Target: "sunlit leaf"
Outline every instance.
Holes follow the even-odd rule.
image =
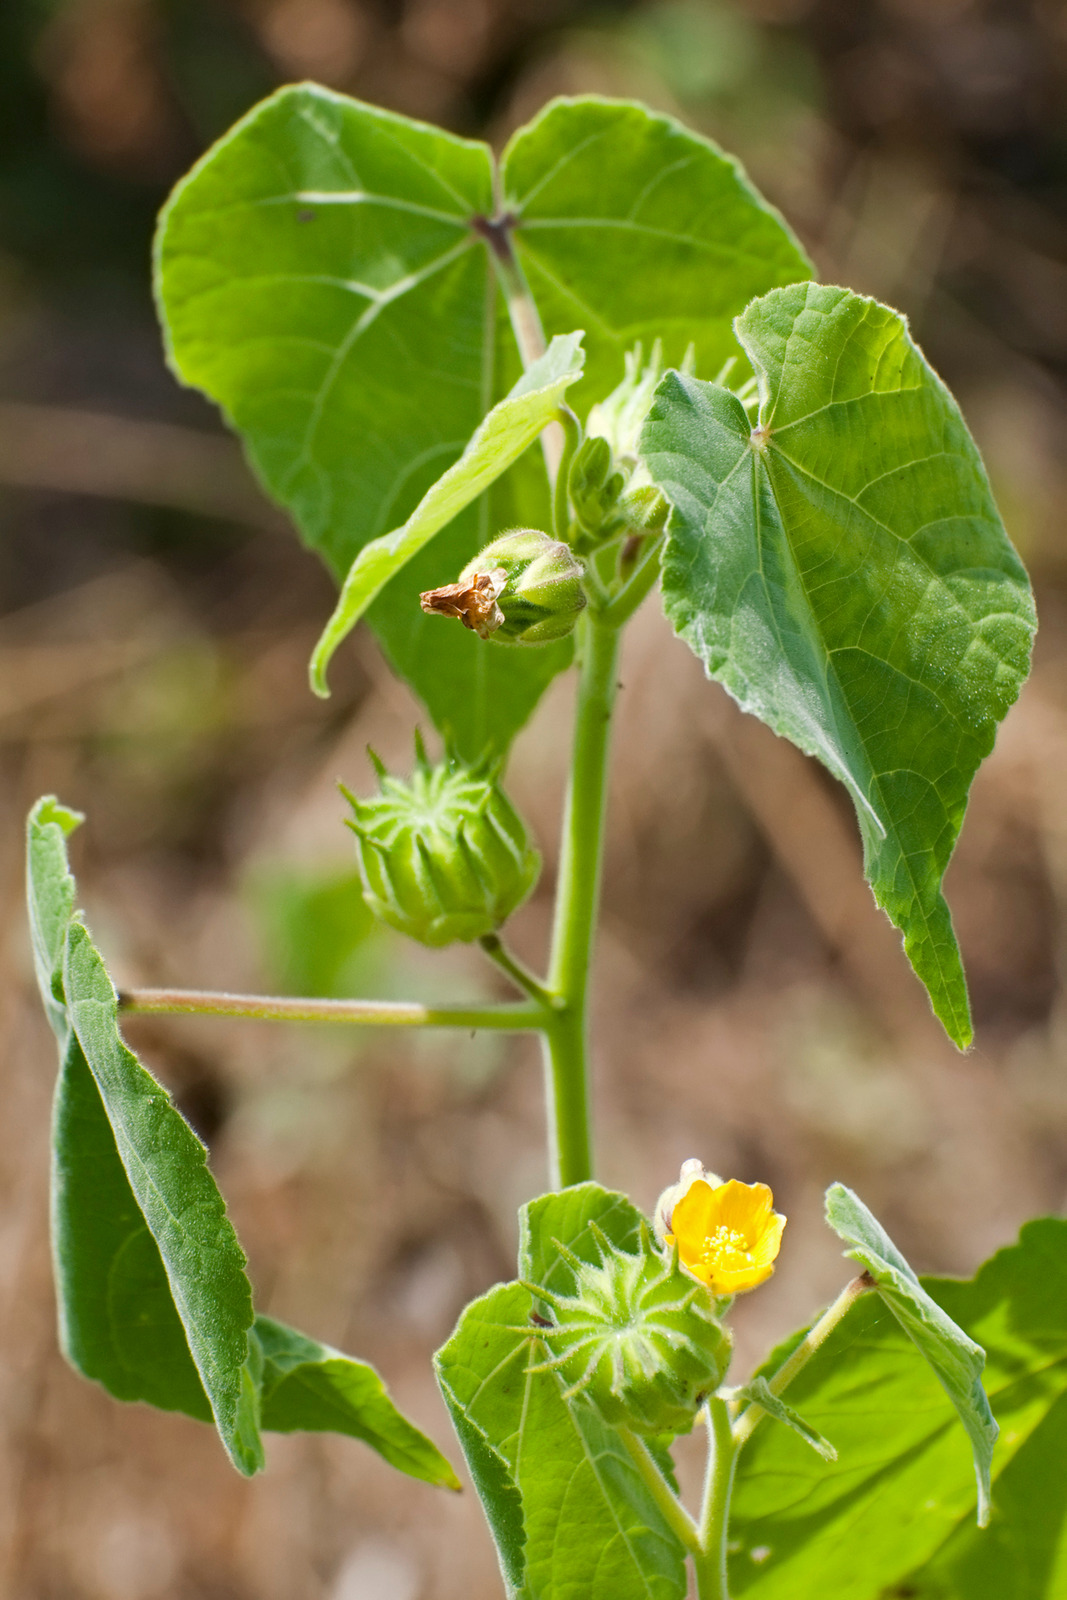
[[[334,1431],[364,1440],[399,1470],[432,1484],[457,1487],[454,1472],[435,1447],[395,1408],[375,1370],[263,1316],[252,1321],[252,1302],[241,1252],[201,1144],[161,1087],[118,1035],[115,989],[85,927],[75,916],[75,884],[67,862],[65,839],[79,818],[49,797],[35,805],[28,822],[28,900],[43,997],[59,1038],[61,1060],[53,1120],[52,1228],[61,1344],[73,1367],[123,1401],[137,1400],[215,1423],[232,1460],[246,1474],[264,1465],[260,1429]]]
[[[1025,573],[1005,534],[978,453],[953,399],[911,340],[901,316],[844,289],[802,285],[772,292],[749,307],[735,326],[760,380],[760,408],[755,427],[738,398],[721,388],[673,372],[661,382],[643,439],[647,465],[674,507],[662,569],[666,614],[707,667],[742,706],[821,761],[848,787],[860,819],[867,874],[878,902],[903,932],[906,951],[950,1037],[963,1048],[972,1037],[965,979],[941,883],[964,815],[969,786],[1027,672],[1035,616]]]
[[[321,1344],[275,1320],[261,1315],[255,1319],[255,1336],[264,1357],[260,1383],[262,1428],[275,1432],[329,1431],[364,1440],[397,1469],[431,1484],[458,1489],[460,1485],[451,1466],[434,1445],[397,1410],[374,1368]]]
[[[684,1548],[663,1518],[620,1439],[581,1397],[564,1398],[564,1386],[555,1372],[529,1370],[544,1363],[547,1353],[531,1317],[531,1293],[520,1284],[500,1285],[467,1308],[452,1339],[437,1355],[438,1377],[494,1534],[510,1594],[534,1600],[569,1594],[595,1600],[681,1600],[686,1591]],[[619,1245],[633,1241],[640,1229],[640,1216],[625,1197],[589,1183],[537,1201],[523,1211],[520,1269],[537,1282],[566,1289],[567,1266],[555,1245],[566,1245],[582,1258],[598,1259],[592,1221]]]
[[[993,1461],[993,1511],[989,1529],[976,1528],[974,1471],[970,1450],[952,1401],[881,1295],[863,1296],[789,1387],[788,1399],[810,1423],[831,1437],[839,1453],[835,1463],[821,1463],[797,1437],[763,1422],[741,1454],[731,1525],[731,1593],[757,1600],[893,1600],[911,1595],[926,1600],[1049,1600],[1058,1590],[1043,1583],[1067,1558],[1062,1495],[1063,1411],[1067,1381],[1067,1221],[1047,1219],[1025,1225],[1018,1243],[995,1254],[971,1281],[926,1278],[921,1285],[946,1315],[986,1350],[985,1383],[1001,1433]],[[765,1377],[778,1368],[800,1334],[777,1350],[759,1371]],[[1032,1540],[1032,1555],[1015,1568],[1011,1558]],[[999,1573],[1006,1577],[1004,1590],[986,1584]],[[1057,1469],[1041,1483],[1037,1475],[1051,1463]]]
[[[871,1212],[853,1192],[841,1184],[833,1184],[826,1194],[826,1217],[829,1224],[850,1249],[845,1253],[863,1265],[883,1299],[938,1377],[956,1409],[972,1445],[978,1489],[978,1523],[984,1527],[988,1519],[991,1463],[998,1432],[981,1379],[985,1354],[921,1287],[918,1278]]]
[[[342,580],[363,546],[405,523],[428,489],[457,459],[489,409],[510,390],[522,371],[491,261],[485,221],[494,217],[494,173],[490,149],[312,86],[283,89],[245,117],[178,186],[162,217],[157,250],[158,294],[171,362],[181,378],[214,398],[243,438],[260,479]],[[727,157],[673,120],[628,103],[592,99],[556,102],[513,139],[502,161],[500,224],[533,282],[548,337],[584,324],[575,306],[588,307],[588,367],[579,405],[609,391],[622,375],[622,352],[638,337],[663,333],[672,360],[693,341],[711,373],[736,345],[729,322],[754,294],[809,274],[809,264],[788,230]],[[368,615],[391,660],[462,754],[475,759],[489,744],[504,749],[554,675],[572,660],[570,641],[535,650],[503,651],[421,615],[417,593],[450,581],[488,539],[508,525],[548,526],[544,474],[531,452],[442,530],[379,595]]]

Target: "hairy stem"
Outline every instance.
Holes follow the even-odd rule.
[[[324,1022],[395,1027],[443,1027],[513,1031],[535,1031],[545,1026],[545,1010],[542,1004],[426,1006],[421,1003],[261,996],[186,990],[141,988],[119,991],[119,1009],[130,1014],[204,1015],[300,1022]]]
[[[482,936],[478,942],[485,953],[515,984],[542,1007],[550,1010],[558,1008],[558,1001],[533,973],[508,950],[497,933]]]
[[[590,1126],[587,1045],[587,1008],[590,967],[599,903],[610,725],[616,690],[619,635],[587,612],[581,622],[580,672],[572,764],[564,817],[549,982],[560,1009],[543,1026],[553,1187],[565,1187],[593,1176]]]
[[[695,1554],[700,1550],[698,1530],[695,1522],[675,1494],[644,1441],[625,1426],[619,1426],[616,1431],[666,1521],[687,1550]]]
[[[508,213],[494,218],[478,217],[473,219],[474,230],[486,241],[508,309],[509,318],[524,369],[528,368],[546,352],[547,346],[539,312],[512,244],[511,235],[516,219]],[[563,432],[559,424],[551,424],[542,432],[541,440],[550,486],[555,484],[564,447]]]
[[[812,1327],[779,1369],[768,1381],[768,1386],[775,1395],[780,1395],[811,1358],[844,1317],[856,1300],[875,1286],[869,1274],[865,1272],[849,1282],[834,1302]],[[745,1443],[766,1412],[757,1403],[751,1403],[734,1424],[734,1436],[738,1449]]]
[[[602,619],[608,626],[620,627],[634,614],[658,579],[660,570],[662,540],[657,534],[647,535],[647,545],[624,586],[603,610]]]
[[[553,530],[557,540],[567,541],[570,522],[569,481],[571,464],[582,441],[582,427],[575,413],[565,403],[559,406],[559,418],[564,431],[564,446],[556,477],[553,498]]]
[[[729,1600],[727,1572],[727,1535],[730,1505],[738,1449],[726,1402],[715,1395],[706,1404],[709,1454],[699,1528],[700,1548],[694,1559],[698,1600]]]

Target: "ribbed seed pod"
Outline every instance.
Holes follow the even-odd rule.
[[[643,1227],[639,1250],[633,1254],[616,1247],[592,1224],[602,1258],[598,1265],[585,1263],[564,1247],[559,1248],[575,1276],[575,1294],[565,1296],[528,1283],[529,1291],[552,1312],[550,1327],[537,1326],[552,1357],[537,1370],[556,1369],[568,1385],[568,1395],[584,1394],[610,1425],[625,1425],[642,1434],[686,1433],[705,1398],[716,1389],[729,1367],[731,1337],[715,1316],[710,1295],[678,1266],[676,1254],[664,1259]]]
[[[425,944],[438,948],[457,941],[471,941],[494,931],[531,891],[539,873],[540,856],[530,845],[524,825],[496,781],[496,769],[486,762],[473,767],[452,759],[431,766],[417,734],[415,770],[409,783],[388,773],[372,752],[381,785],[378,797],[361,801],[344,789],[355,814],[348,824],[356,835],[365,901],[381,920]]]

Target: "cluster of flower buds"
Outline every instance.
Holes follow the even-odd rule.
[[[423,612],[455,617],[482,638],[513,644],[545,644],[569,635],[586,603],[582,567],[569,546],[535,529],[516,529],[495,539],[470,562],[456,582],[420,595]]]
[[[571,1395],[582,1394],[610,1425],[625,1425],[645,1435],[688,1432],[698,1410],[723,1379],[730,1361],[731,1337],[717,1318],[709,1293],[679,1266],[676,1251],[665,1257],[644,1225],[635,1254],[619,1248],[592,1224],[601,1260],[594,1265],[559,1247],[574,1277],[574,1293],[563,1295],[532,1284],[525,1285],[550,1314],[535,1318],[550,1354],[542,1369],[558,1370]]]
[[[361,801],[344,789],[355,816],[347,822],[355,833],[365,900],[375,914],[389,925],[429,946],[441,947],[457,941],[470,941],[495,931],[532,890],[539,873],[540,857],[530,844],[524,825],[496,781],[496,769],[487,762],[471,767],[451,757],[434,767],[427,760],[420,736],[416,735],[416,765],[410,783],[390,775],[371,751],[380,782],[380,795]]]
[[[649,363],[643,363],[643,351],[640,343],[625,355],[625,378],[609,396],[590,410],[586,437],[572,461],[568,490],[578,528],[576,548],[585,552],[621,534],[642,534],[662,529],[670,508],[639,460],[640,433],[664,369],[660,341],[655,342]],[[692,365],[689,355],[684,366]]]

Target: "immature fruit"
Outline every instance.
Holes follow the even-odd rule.
[[[610,1425],[625,1425],[644,1435],[688,1432],[697,1411],[722,1380],[730,1360],[730,1336],[716,1318],[709,1293],[678,1267],[676,1255],[661,1256],[643,1227],[638,1251],[634,1255],[615,1246],[594,1226],[602,1261],[593,1266],[559,1246],[575,1277],[575,1293],[567,1297],[527,1283],[531,1293],[551,1310],[551,1319],[536,1318],[541,1337],[552,1355],[545,1366],[559,1372],[573,1394],[583,1393]]]
[[[570,634],[587,601],[582,585],[582,568],[569,546],[533,529],[517,529],[498,538],[485,547],[464,570],[457,582],[422,594],[419,599],[425,612],[456,617],[483,639],[522,644],[544,644]]]
[[[377,917],[402,932],[432,947],[473,940],[494,931],[531,891],[540,870],[540,856],[529,844],[524,825],[495,780],[495,771],[486,763],[473,768],[451,758],[431,767],[417,738],[416,765],[410,784],[388,774],[375,757],[381,792],[371,800],[359,800],[344,790],[356,816],[347,823],[356,835],[364,898]]]

